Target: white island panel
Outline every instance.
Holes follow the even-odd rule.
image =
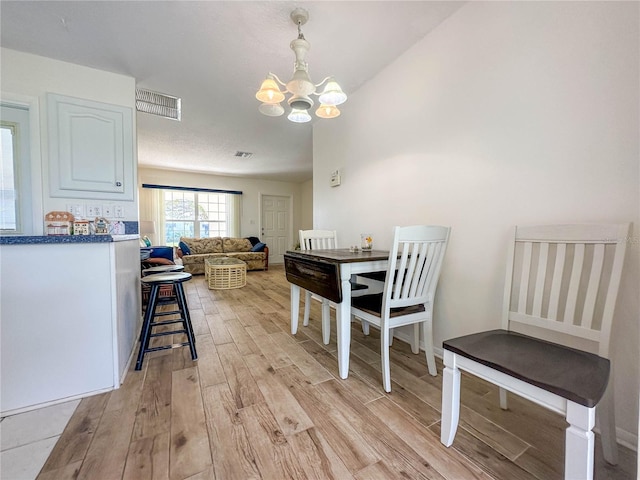
[[[136,242],[126,242],[55,244],[5,245],[0,246],[0,336],[1,348],[0,409],[3,415],[119,387],[124,372],[124,367],[132,350],[139,317],[139,250]],[[121,273],[116,273],[116,266],[121,267]]]

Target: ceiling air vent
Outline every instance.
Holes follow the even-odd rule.
[[[237,151],[234,156],[236,157],[243,158],[250,158],[253,154],[249,152]]]
[[[138,111],[179,121],[181,120],[181,99],[179,98],[144,89],[136,88],[136,109]]]

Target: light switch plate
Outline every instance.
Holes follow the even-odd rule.
[[[341,180],[339,170],[336,170],[331,173],[330,182],[330,186],[333,187],[339,186],[341,184]]]

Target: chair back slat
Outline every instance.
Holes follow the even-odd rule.
[[[562,280],[562,274],[564,266],[566,253],[566,244],[562,243],[557,245],[554,270],[553,273],[549,304],[548,317],[553,319],[558,318],[558,313],[560,297],[560,291]]]
[[[549,244],[545,242],[540,244],[540,252],[537,270],[539,272],[535,286],[535,290],[533,304],[533,316],[541,316],[544,293],[544,287],[546,279],[547,270],[546,267],[548,259]]]
[[[299,233],[300,246],[302,250],[310,250],[333,249],[337,248],[337,232],[333,230],[300,230]]]
[[[449,236],[450,228],[438,226],[413,226],[409,227],[394,227],[394,240],[390,255],[389,265],[385,282],[385,295],[383,301],[383,308],[392,308],[423,304],[433,300]]]
[[[584,259],[584,244],[575,244],[574,246],[573,265],[569,282],[569,288],[567,293],[565,309],[563,321],[568,324],[573,324],[577,301]]]
[[[532,258],[532,242],[524,242],[524,250],[522,264],[522,268],[520,286],[518,305],[518,313],[524,313],[527,305],[527,298],[529,287],[530,269]]]
[[[612,318],[619,285],[630,224],[617,225],[570,225],[531,227],[516,227],[509,255],[509,265],[505,284],[504,329],[512,329],[515,323],[536,327],[533,331],[526,328],[526,333],[536,335],[537,329],[558,332],[595,343],[592,349],[602,356],[608,356],[608,347]],[[552,336],[557,343],[572,344],[567,338]],[[540,333],[541,337],[549,339],[547,335]]]
[[[594,245],[593,259],[591,267],[591,273],[589,278],[581,323],[583,327],[591,329],[593,321],[598,291],[599,291],[604,261],[604,253],[605,251],[603,243]]]

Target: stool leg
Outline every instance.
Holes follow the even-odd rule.
[[[149,346],[151,331],[151,324],[155,315],[156,308],[159,291],[159,285],[153,284],[151,290],[149,300],[143,321],[141,336],[140,347],[136,364],[135,370],[141,370],[145,352]]]
[[[187,335],[191,352],[192,360],[197,360],[197,354],[195,346],[195,338],[189,312],[187,305],[183,287],[182,283],[177,283],[175,286],[175,290],[178,303],[179,307],[182,312],[183,322]]]

